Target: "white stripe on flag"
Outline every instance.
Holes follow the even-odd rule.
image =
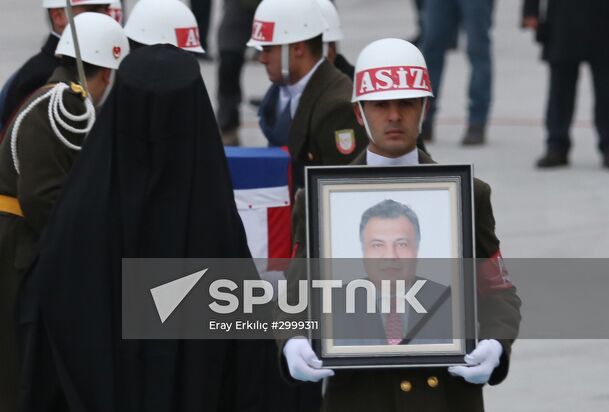
[[[263,208],[280,207],[288,206],[290,203],[288,186],[282,186],[278,187],[234,190],[234,193],[236,205],[239,210],[247,210]]]
[[[269,243],[268,236],[268,217],[266,208],[258,209],[240,209],[239,213],[243,223],[247,238],[248,245],[253,258],[259,258],[268,259],[268,247]]]

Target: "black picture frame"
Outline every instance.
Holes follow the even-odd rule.
[[[418,196],[423,203],[426,196],[435,191],[447,198],[448,211],[443,211],[443,215],[449,214],[449,227],[444,231],[450,239],[447,256],[434,256],[449,259],[455,267],[454,284],[449,284],[452,312],[452,326],[455,333],[448,341],[415,344],[407,335],[400,345],[378,344],[340,344],[340,340],[330,336],[331,320],[320,311],[320,295],[310,290],[312,302],[310,317],[320,322],[319,334],[312,341],[312,345],[323,366],[335,369],[410,367],[432,367],[464,364],[464,355],[475,349],[477,334],[476,285],[474,235],[473,173],[472,165],[429,165],[374,167],[368,166],[331,166],[307,167],[305,174],[306,179],[307,249],[310,262],[308,274],[310,286],[315,279],[324,279],[328,274],[323,268],[332,259],[348,257],[336,252],[332,242],[332,218],[344,214],[333,211],[333,196],[341,196],[352,201],[341,200],[348,206],[343,209],[357,209],[360,201],[365,203],[365,198],[400,196]],[[344,232],[340,226],[333,233]]]

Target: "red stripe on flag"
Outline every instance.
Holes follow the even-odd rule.
[[[292,230],[291,229],[291,206],[287,206],[283,207],[268,208],[267,214],[268,236],[268,254],[270,259],[279,258],[290,258]]]

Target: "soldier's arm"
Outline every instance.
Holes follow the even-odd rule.
[[[475,181],[476,198],[475,211],[476,215],[476,251],[478,260],[477,269],[479,335],[480,339],[497,339],[504,349],[499,364],[495,369],[488,383],[492,385],[502,382],[507,375],[512,344],[518,333],[521,318],[520,313],[521,302],[503,264],[499,247],[499,241],[495,233],[495,222],[492,211],[490,186],[483,182]]]
[[[17,184],[17,196],[27,222],[39,236],[45,225],[78,152],[63,145],[56,136],[49,123],[47,111],[49,101],[45,100],[34,108],[25,118],[18,132],[17,150],[20,167],[20,173]],[[82,137],[73,134],[60,127],[61,131],[68,140],[79,145],[82,143]],[[70,104],[65,102],[70,111]]]

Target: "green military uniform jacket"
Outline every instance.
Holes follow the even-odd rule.
[[[316,70],[307,84],[302,94],[292,122],[288,138],[288,148],[293,160],[293,170],[294,182],[297,187],[304,187],[304,167],[315,165],[345,165],[351,163],[355,158],[368,145],[365,130],[357,123],[351,102],[352,84],[349,78],[343,74],[325,59]]]
[[[23,212],[23,217],[0,211],[0,366],[0,411],[16,411],[17,387],[17,353],[15,343],[14,309],[18,288],[21,278],[30,264],[35,253],[36,242],[43,229],[64,182],[79,152],[68,148],[61,143],[51,128],[48,116],[49,99],[45,99],[33,108],[25,117],[18,131],[17,144],[17,152],[20,165],[20,175],[16,173],[11,152],[11,138],[14,122],[9,126],[0,144],[0,194],[17,198]],[[58,67],[49,80],[50,84],[39,89],[22,105],[17,115],[27,108],[32,101],[50,90],[53,83],[76,81],[65,68]],[[77,93],[69,90],[63,93],[63,104],[69,112],[78,116],[86,111],[82,97]],[[58,126],[62,133],[71,143],[82,146],[84,136],[72,133]],[[84,123],[76,122],[63,118],[68,124],[78,128],[84,128]]]
[[[394,411],[473,412],[483,411],[482,385],[470,384],[461,378],[453,376],[444,368],[385,369],[369,370],[337,370],[334,377],[329,378],[323,401],[322,412]],[[514,287],[505,288],[478,295],[479,338],[496,338],[503,346],[503,354],[489,381],[492,386],[504,380],[508,372],[512,340],[503,337],[516,337],[520,322],[520,301]],[[476,254],[477,259],[490,258],[499,252],[499,241],[495,234],[495,223],[490,200],[491,186],[478,179],[474,179],[474,190]],[[306,218],[304,190],[297,193],[293,216],[295,258],[306,258]],[[288,271],[288,284],[307,277],[303,272],[295,273]],[[366,165],[366,154],[365,150],[354,160],[353,165]],[[419,160],[421,164],[436,163],[427,155],[419,150]],[[285,377],[291,380],[285,359],[281,358],[282,370]],[[281,339],[279,343],[282,350],[286,340]]]

